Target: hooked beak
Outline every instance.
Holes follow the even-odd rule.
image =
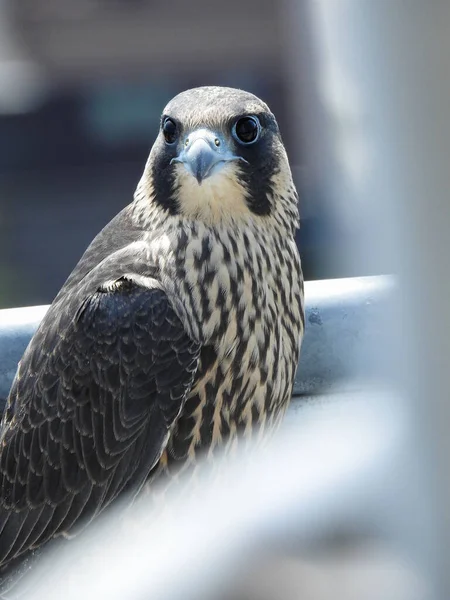
[[[247,162],[245,159],[232,153],[223,137],[216,134],[207,129],[199,129],[189,134],[184,143],[184,147],[178,157],[171,159],[171,164],[176,162],[184,164],[185,168],[196,178],[199,185],[201,185],[202,181],[211,175],[217,165],[232,161],[240,161]]]

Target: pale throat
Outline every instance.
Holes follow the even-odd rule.
[[[176,182],[176,197],[180,212],[185,217],[191,219],[197,219],[211,226],[229,222],[236,219],[249,217],[251,213],[246,201],[247,193],[245,186],[240,181],[238,170],[233,163],[222,165],[214,173],[199,184],[195,178],[181,165],[177,165]]]

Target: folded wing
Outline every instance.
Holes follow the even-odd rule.
[[[52,316],[51,311],[31,343],[22,360],[11,392],[0,435],[0,565],[62,533],[73,532],[84,526],[120,494],[137,492],[166,445],[171,427],[181,410],[197,369],[200,346],[191,340],[163,290],[144,287],[127,278],[122,279],[84,298],[73,315],[68,311]]]

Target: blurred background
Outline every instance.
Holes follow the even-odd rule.
[[[169,0],[0,0],[0,278],[0,308],[50,303],[94,235],[123,207],[129,203],[158,129],[160,113],[168,100],[180,91],[195,86],[213,84],[245,88],[266,100],[277,116],[290,158],[301,199],[302,227],[298,238],[307,280],[362,273],[339,260],[339,256],[359,230],[355,223],[335,218],[333,192],[328,183],[333,170],[333,160],[320,137],[320,131],[306,131],[313,115],[320,124],[321,103],[317,101],[317,75],[314,69],[315,56],[307,26],[301,33],[289,29],[295,3],[272,0],[231,0],[224,2]],[[381,271],[379,267],[366,269],[372,273]]]

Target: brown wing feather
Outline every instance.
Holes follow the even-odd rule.
[[[200,347],[189,338],[162,290],[143,288],[123,278],[111,291],[99,291],[86,298],[74,317],[68,313],[49,314],[27,349],[11,392],[1,431],[0,480],[0,566],[30,549],[39,546],[55,535],[82,527],[121,493],[137,491],[162,452],[170,428],[180,411],[196,370]]]

